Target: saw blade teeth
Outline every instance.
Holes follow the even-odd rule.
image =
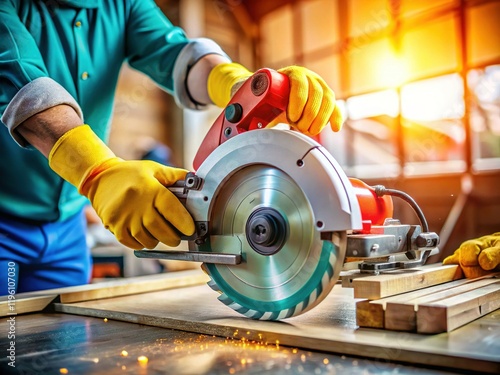
[[[219,287],[215,282],[213,279],[210,279],[207,283],[208,286],[213,290],[219,293],[223,293],[222,292]]]
[[[236,309],[234,310],[240,313],[240,314],[245,315],[250,311],[249,309],[242,306],[238,304],[234,304],[234,308],[233,306],[229,306],[234,309]]]
[[[297,306],[295,306],[289,309],[288,310],[287,314],[286,315],[283,319],[284,319],[294,316],[296,311]]]
[[[330,277],[328,273],[325,273],[323,276],[321,283],[322,289],[327,287],[329,283],[331,278]]]
[[[233,301],[229,299],[225,293],[221,293],[219,297],[218,295],[218,300],[227,306],[228,304],[229,306],[232,302]]]
[[[263,320],[270,320],[271,316],[272,316],[272,312],[264,312],[262,316],[258,319]]]
[[[227,306],[238,312],[242,314],[245,314],[249,309],[244,307],[237,303],[233,301]]]
[[[330,264],[330,265],[327,270],[327,272],[329,279],[333,278],[334,274],[334,266],[333,268],[334,264]]]
[[[279,320],[284,319],[288,316],[291,309],[287,309],[280,311],[276,318],[276,320]]]
[[[258,311],[251,309],[249,309],[244,315],[248,317],[249,318],[257,320],[261,319],[261,318],[264,313],[265,312]]]
[[[204,263],[203,262],[200,266],[200,267],[205,274],[209,275],[209,272],[206,264]]]
[[[323,284],[324,278],[325,273],[322,278],[320,284],[319,282],[316,288],[311,295],[310,298],[310,303],[315,301],[321,294],[323,292],[323,288],[325,284]],[[313,297],[314,295],[314,299],[311,299]],[[327,280],[329,280],[328,277]]]
[[[304,308],[304,303],[303,301],[301,302],[297,305],[295,307],[295,313],[298,314],[302,312]]]
[[[248,316],[250,314],[251,316],[251,310],[235,302],[225,294],[223,292],[218,298],[222,303],[241,314],[244,315]]]
[[[336,252],[333,250],[331,250],[329,258],[329,262],[331,267],[333,268],[335,265],[337,261],[338,257]],[[333,269],[332,270],[332,277],[333,275]]]
[[[315,301],[317,299],[318,293],[318,288],[322,287],[321,286],[320,284],[317,288],[313,291],[309,297],[308,301],[309,299],[308,305]]]
[[[242,314],[249,318],[252,318],[252,320],[255,312],[254,310],[250,310],[250,309],[246,312]]]

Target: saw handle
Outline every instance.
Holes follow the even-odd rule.
[[[198,150],[193,162],[193,166],[196,171],[206,158],[221,144],[239,134],[247,131],[265,128],[269,123],[286,110],[289,98],[290,86],[288,77],[274,70],[265,68],[257,71],[239,88],[223,111],[209,130]]]

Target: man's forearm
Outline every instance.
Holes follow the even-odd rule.
[[[50,108],[31,117],[18,126],[15,130],[33,146],[39,150],[44,156],[48,157],[49,153],[56,142],[64,133],[77,126],[82,125],[82,121],[80,117],[72,107],[67,105],[59,105]]]
[[[208,94],[207,83],[208,76],[213,68],[220,63],[227,63],[227,58],[216,54],[211,54],[205,56],[193,65],[189,72],[187,79],[187,86],[190,96],[197,102],[203,104],[213,104]]]

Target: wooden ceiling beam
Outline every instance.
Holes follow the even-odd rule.
[[[228,8],[227,8],[233,15],[235,19],[247,37],[254,40],[258,37],[258,22],[252,18],[250,14],[246,5],[241,1],[238,2],[238,4],[233,6],[229,5],[232,1],[226,1]]]

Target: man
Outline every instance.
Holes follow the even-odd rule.
[[[5,0],[0,3],[0,111],[5,127],[0,127],[1,176],[0,195],[0,295],[81,284],[89,282],[90,258],[85,239],[85,218],[82,210],[88,199],[105,225],[121,243],[133,249],[154,248],[159,241],[174,247],[180,242],[179,232],[190,236],[194,231],[194,221],[179,201],[165,187],[185,177],[186,170],[167,167],[151,161],[125,161],[117,158],[105,144],[108,136],[114,93],[121,66],[125,60],[134,68],[145,73],[175,97],[178,104],[186,108],[201,109],[210,104],[224,107],[230,99],[232,89],[250,76],[251,72],[234,62],[212,41],[205,39],[189,40],[181,29],[173,26],[151,0]],[[299,131],[312,135],[319,133],[329,121],[334,132],[339,130],[342,120],[332,91],[318,75],[304,68],[292,66],[279,70],[291,79],[289,105],[285,113],[287,122]]]
[[[180,106],[198,110],[214,103],[222,108],[229,101],[232,88],[253,74],[230,60],[217,44],[207,39],[189,40],[181,29],[173,26],[151,0],[7,0],[0,3],[0,111],[4,125],[0,131],[1,166],[0,211],[0,294],[83,284],[89,281],[90,257],[85,241],[85,221],[82,210],[88,198],[105,225],[121,243],[133,249],[154,248],[159,241],[174,247],[180,242],[179,232],[190,236],[194,231],[194,221],[179,201],[165,187],[185,177],[186,170],[167,167],[151,161],[125,161],[117,158],[105,144],[108,136],[114,93],[120,69],[125,60],[134,68],[147,74],[174,97]],[[301,67],[289,67],[282,70],[291,80],[290,105],[286,114],[291,125],[306,134],[317,134],[330,120],[333,130],[340,130],[341,119],[332,91],[319,76]]]

